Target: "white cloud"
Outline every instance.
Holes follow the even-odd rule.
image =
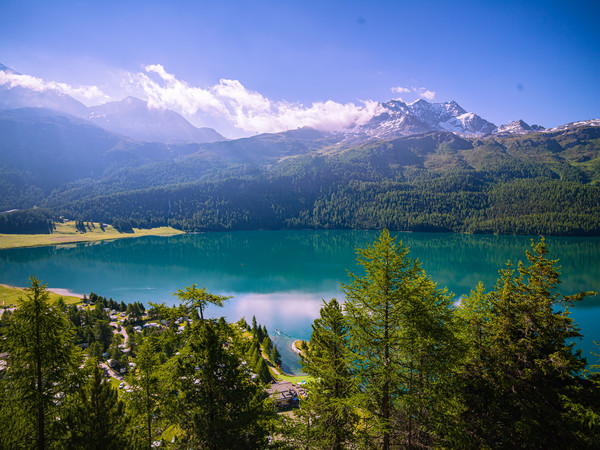
[[[419,95],[419,96],[428,100],[432,100],[434,99],[436,94],[435,92],[430,90],[426,90],[425,88],[420,88]]]
[[[316,102],[309,106],[282,101],[273,101],[257,92],[249,90],[238,80],[222,79],[215,85],[206,89],[190,86],[169,73],[160,65],[150,65],[145,67],[146,73],[137,73],[130,76],[131,81],[143,90],[148,99],[148,106],[173,109],[187,115],[192,115],[200,112],[224,118],[235,127],[250,132],[274,132],[306,126],[326,130],[340,130],[355,124],[364,123],[373,117],[376,102],[366,100],[360,105],[349,103],[343,104],[332,101]]]
[[[419,98],[424,98],[430,101],[434,99],[436,95],[436,92],[428,89],[424,87],[413,87],[409,88],[399,86],[395,87],[391,87],[391,91],[397,93],[409,93],[416,94]]]
[[[223,114],[227,112],[219,100],[209,91],[199,88],[190,87],[185,82],[177,80],[174,76],[166,72],[161,65],[152,65],[144,67],[149,74],[156,73],[160,80],[156,81],[144,73],[140,73],[131,75],[131,80],[140,86],[148,97],[148,105],[151,107],[176,109],[185,114],[193,114],[198,111],[213,112]]]
[[[412,90],[409,88],[399,86],[397,87],[392,87],[391,90],[392,92],[399,93],[410,93]]]
[[[74,87],[69,84],[51,81],[45,81],[42,79],[28,75],[24,75],[13,73],[6,71],[0,71],[0,85],[6,85],[11,88],[17,87],[21,87],[38,92],[43,92],[49,90],[55,90],[67,95],[69,95],[87,104],[105,102],[111,99],[101,89],[96,86],[84,86]]]

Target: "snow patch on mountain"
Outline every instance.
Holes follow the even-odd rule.
[[[466,136],[477,136],[491,133],[497,127],[473,113],[465,110],[454,101],[442,103],[430,103],[421,99],[408,104],[400,100],[392,100],[378,105],[375,110],[374,117],[364,125],[356,126],[349,131],[355,134],[364,134],[370,137],[382,139],[409,135],[433,131],[448,131]]]
[[[570,129],[582,127],[600,127],[600,119],[590,119],[590,120],[574,122],[568,123],[564,125],[544,130],[544,131],[548,132],[563,131]]]
[[[536,125],[532,127],[522,120],[519,119],[508,124],[502,125],[497,128],[494,132],[496,134],[518,134],[516,135],[527,134],[544,128]]]
[[[569,123],[556,127],[547,129],[539,125],[529,125],[522,120],[517,120],[505,125],[502,125],[495,130],[493,134],[506,135],[523,135],[531,133],[540,132],[548,133],[565,131],[582,127],[600,127],[600,119],[592,119],[590,120]]]

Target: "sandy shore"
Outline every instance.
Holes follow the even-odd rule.
[[[59,288],[47,288],[47,291],[54,293],[58,295],[65,296],[80,298],[82,298],[85,296],[83,294],[75,293],[67,289]],[[0,286],[3,286],[9,288],[24,290],[28,289],[28,287],[21,287],[5,284],[0,284]]]
[[[300,340],[296,340],[294,341],[293,341],[291,346],[293,351],[299,355],[299,356],[301,355],[301,351],[296,347],[296,343],[300,343],[302,341]]]
[[[48,291],[55,293],[62,296],[69,296],[74,297],[81,298],[85,297],[83,296],[85,295],[72,292],[66,289],[58,288],[47,288]]]

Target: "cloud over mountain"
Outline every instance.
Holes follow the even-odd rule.
[[[146,102],[150,110],[173,111],[182,115],[199,126],[214,127],[236,137],[247,136],[251,134],[277,132],[307,127],[323,131],[343,131],[367,125],[381,111],[380,103],[368,99],[357,103],[342,103],[331,100],[316,101],[308,105],[284,100],[272,100],[261,93],[247,88],[239,80],[222,78],[212,86],[194,86],[170,73],[160,64],[152,64],[137,72],[120,72],[120,94],[130,97],[138,97]],[[87,115],[84,106],[80,104],[67,109],[55,106],[65,102],[65,95],[79,100],[88,106],[106,104],[110,102],[120,102],[122,98],[113,98],[98,86],[74,86],[63,82],[49,81],[33,76],[20,74],[0,64],[0,87],[11,90],[15,88],[27,90],[31,98],[19,106],[43,106],[49,108],[63,110],[78,116]],[[429,100],[435,97],[435,92],[424,87],[408,87],[398,86],[390,89],[394,92]],[[114,132],[117,121],[111,125]],[[111,86],[105,86],[108,93]]]
[[[412,87],[410,88],[399,86],[395,87],[391,87],[391,91],[395,93],[406,94],[416,94],[419,98],[423,98],[430,101],[435,98],[436,92],[428,89],[424,87]]]
[[[354,124],[363,124],[372,118],[377,103],[373,101],[364,101],[359,105],[352,103],[343,104],[329,100],[313,103],[309,106],[285,101],[273,101],[259,93],[248,89],[239,80],[221,79],[217,84],[206,89],[192,86],[167,72],[161,64],[145,66],[145,73],[130,74],[131,82],[142,88],[151,107],[172,109],[187,115],[193,115],[200,112],[210,115],[217,115],[224,118],[235,127],[248,132],[273,132],[297,128],[305,126],[323,130],[340,130]]]
[[[0,85],[11,88],[20,87],[38,92],[44,92],[50,90],[54,90],[73,97],[78,100],[86,104],[91,104],[108,101],[110,97],[104,93],[101,89],[96,86],[84,86],[74,87],[66,83],[47,81],[33,76],[20,74],[5,68],[9,70],[0,70]]]

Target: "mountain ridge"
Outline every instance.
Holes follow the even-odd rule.
[[[109,131],[147,142],[178,143],[203,143],[227,140],[213,128],[197,128],[179,114],[172,110],[149,107],[146,101],[132,97],[127,97],[121,100],[108,102],[97,106],[87,107],[77,100],[59,91],[47,88],[41,92],[19,86],[9,86],[5,83],[0,85],[0,109],[12,109],[24,107],[44,107],[87,119]],[[544,131],[544,127],[537,125],[529,125],[520,119],[507,124],[497,126],[473,112],[468,112],[454,100],[441,103],[431,103],[421,98],[409,104],[398,98],[377,104],[372,118],[365,123],[352,125],[341,131],[346,145],[352,145],[372,139],[379,140],[424,133],[434,131],[448,131],[463,136],[481,136],[497,134],[525,134],[532,132]],[[0,73],[18,74],[19,73],[0,63]],[[565,129],[587,121],[561,125],[547,130]]]
[[[44,207],[64,217],[108,223],[128,221],[142,227],[169,224],[188,231],[297,228],[387,228],[400,230],[547,234],[600,234],[600,119],[569,123],[549,130],[520,120],[498,127],[461,107],[457,102],[432,103],[422,100],[408,104],[398,99],[379,105],[372,120],[345,133],[302,128],[232,140],[184,144],[140,141],[105,129],[116,124],[152,128],[164,121],[179,122],[186,129],[185,119],[176,113],[150,109],[144,100],[130,98],[87,109],[84,117],[37,106],[0,110],[0,211]],[[38,100],[57,100],[41,96]]]
[[[52,88],[46,88],[40,90],[14,85],[7,80],[3,83],[0,77],[0,110],[9,110],[29,107],[50,109],[62,113],[88,120],[110,132],[117,133],[130,138],[147,142],[158,142],[166,144],[199,143],[220,141],[226,138],[212,128],[197,128],[179,114],[167,109],[150,108],[145,101],[132,97],[127,97],[119,101],[114,101],[95,106],[88,107],[71,96]],[[21,75],[9,67],[0,64],[0,75],[4,73]]]
[[[171,110],[159,108],[152,108],[144,101],[135,97],[129,96],[119,101],[110,102],[88,108],[87,119],[101,127],[113,132],[131,137],[135,139],[153,142],[174,143],[203,143],[221,141],[226,139],[214,129],[206,127],[200,128],[196,127],[179,114]]]

